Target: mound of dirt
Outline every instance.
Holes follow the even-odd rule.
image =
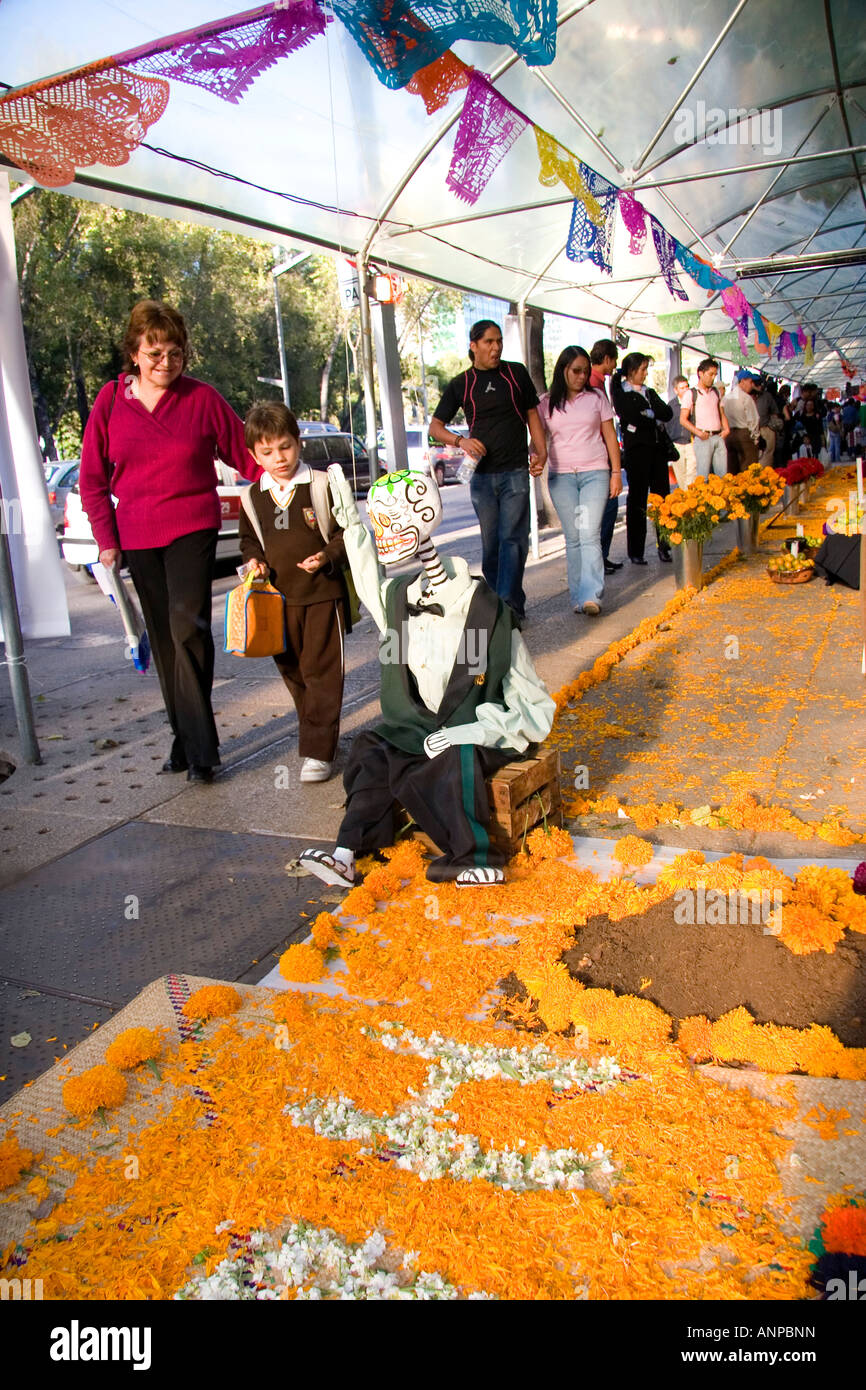
[[[805,1028],[812,1023],[827,1024],[846,1046],[866,1047],[866,934],[848,931],[833,953],[820,951],[797,956],[772,935],[765,935],[760,924],[682,925],[674,920],[674,898],[669,898],[640,915],[612,921],[606,916],[594,917],[575,933],[575,945],[561,957],[572,975],[586,985],[649,999],[677,1020],[702,1013],[712,1021],[743,1004],[758,1022]],[[650,984],[641,990],[641,983],[649,977]]]

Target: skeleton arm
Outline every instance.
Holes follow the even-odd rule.
[[[386,632],[384,597],[386,584],[383,571],[379,564],[372,535],[362,522],[352,490],[339,465],[333,464],[327,469],[330,486],[334,519],[343,531],[343,540],[352,576],[359,598],[370,613],[380,633]]]

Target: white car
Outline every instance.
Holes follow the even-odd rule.
[[[430,443],[426,426],[406,425],[405,429],[407,450],[407,461],[409,469],[417,471],[429,471],[429,463],[428,456]],[[380,461],[390,469],[391,465],[387,458],[384,432],[380,431],[378,437]]]
[[[218,480],[217,490],[221,507],[221,525],[216,554],[218,559],[239,558],[239,523],[241,491],[249,484],[232,467],[216,459],[214,465]],[[65,525],[61,544],[63,559],[78,571],[98,562],[98,549],[76,485],[66,496]]]
[[[44,470],[50,514],[56,531],[62,532],[64,523],[65,502],[69,492],[78,480],[80,459],[62,461],[58,463],[52,462],[44,464]]]

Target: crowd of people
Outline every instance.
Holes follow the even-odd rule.
[[[242,554],[254,576],[271,580],[285,600],[287,647],[274,661],[297,709],[302,782],[328,780],[336,753],[343,686],[343,636],[350,620],[343,529],[335,520],[327,478],[301,462],[298,423],[284,404],[255,405],[243,423],[215,389],[185,373],[190,351],[186,326],[178,311],[154,300],[134,307],[126,332],[124,370],[97,395],[83,441],[80,489],[104,566],[114,567],[124,555],[142,606],[173,740],[162,771],[209,783],[221,759],[211,702],[214,662],[210,597],[220,516],[213,459],[219,456],[251,483],[239,524]],[[684,488],[699,476],[739,472],[760,458],[778,464],[806,451],[836,461],[859,446],[866,433],[866,407],[850,388],[841,402],[826,401],[815,384],[804,382],[795,401],[769,377],[743,367],[725,394],[717,360],[700,361],[693,384],[680,374],[667,401],[646,383],[651,357],[632,351],[619,363],[618,346],[609,339],[563,349],[555,364],[550,389],[540,398],[523,363],[504,361],[501,327],[482,319],[469,332],[470,367],[448,383],[430,424],[432,438],[461,448],[471,469],[470,497],[478,519],[484,581],[518,632],[526,620],[524,577],[530,530],[530,478],[547,470],[550,494],[565,537],[567,585],[573,612],[591,617],[601,613],[606,578],[623,567],[609,555],[625,477],[627,558],[633,566],[646,566],[648,493],[668,495],[671,479]],[[670,563],[670,545],[656,536],[658,559]],[[465,436],[449,428],[461,410],[468,426]]]

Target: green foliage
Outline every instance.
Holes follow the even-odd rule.
[[[142,298],[166,299],[184,314],[193,348],[190,372],[214,385],[242,416],[254,399],[279,397],[281,391],[256,379],[280,377],[271,269],[282,257],[281,250],[249,238],[75,200],[43,190],[15,206],[15,227],[24,325],[39,432],[57,431],[62,420],[63,453],[83,426],[97,391],[122,368],[121,340],[132,304]],[[283,316],[292,406],[298,414],[318,417],[321,371],[341,318],[333,263],[328,256],[314,256],[278,280]],[[336,415],[342,404],[335,399],[329,412]],[[345,369],[337,380],[345,395]]]

